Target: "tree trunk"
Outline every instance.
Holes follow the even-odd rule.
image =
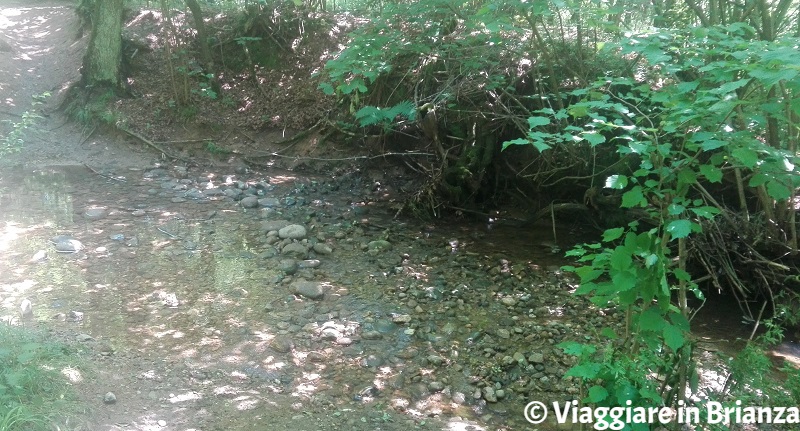
[[[96,0],[91,3],[92,31],[87,51],[84,59],[82,77],[85,86],[106,87],[117,90],[121,88],[120,71],[122,40],[121,36],[123,16],[123,0]]]
[[[205,25],[202,10],[197,0],[184,0],[190,10],[193,18],[195,28],[197,32],[197,36],[200,52],[201,62],[205,71],[208,73],[214,73],[213,59],[210,52],[209,45],[208,34]]]

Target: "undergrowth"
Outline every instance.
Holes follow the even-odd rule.
[[[11,326],[0,326],[0,431],[14,431],[21,430],[30,431],[60,429],[72,412],[77,410],[77,403],[72,393],[69,378],[80,375],[78,360],[73,351],[63,344],[50,340],[42,333],[21,327]]]
[[[11,125],[11,131],[5,136],[0,139],[0,156],[6,154],[20,151],[24,143],[25,134],[41,117],[37,112],[35,108],[43,104],[45,99],[51,95],[48,91],[43,93],[33,96],[32,107],[21,115],[21,121],[15,122],[8,121]]]

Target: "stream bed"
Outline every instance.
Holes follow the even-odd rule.
[[[6,322],[39,326],[79,344],[102,371],[82,388],[95,403],[85,429],[184,430],[486,430],[559,429],[552,421],[536,427],[526,422],[522,412],[528,401],[570,401],[578,396],[578,384],[563,376],[574,360],[554,346],[565,340],[594,341],[602,327],[618,325],[621,317],[613,309],[602,310],[570,294],[577,286],[557,268],[566,263],[558,252],[590,237],[580,226],[559,226],[555,242],[551,226],[515,227],[463,221],[426,223],[397,216],[392,194],[384,185],[357,175],[319,178],[298,176],[288,170],[263,173],[207,172],[194,168],[163,166],[120,172],[102,172],[79,165],[29,171],[8,169],[0,178],[0,314]],[[21,315],[19,305],[26,299],[32,302],[32,316]],[[101,398],[106,391],[115,393],[118,402],[104,405]]]

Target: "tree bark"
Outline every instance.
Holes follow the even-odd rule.
[[[202,10],[197,0],[185,0],[186,5],[190,9],[193,19],[195,28],[197,32],[197,38],[199,46],[201,61],[206,72],[214,73],[213,59],[209,47],[208,35],[204,21]]]
[[[85,86],[103,86],[115,89],[121,89],[120,71],[122,39],[121,35],[123,16],[123,0],[92,1],[92,31],[87,51],[84,59],[82,77]]]

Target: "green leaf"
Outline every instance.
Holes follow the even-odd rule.
[[[791,196],[792,192],[791,188],[777,181],[768,181],[766,188],[769,196],[776,200],[786,200]]]
[[[638,278],[635,273],[628,271],[624,271],[616,273],[612,277],[612,281],[614,288],[617,292],[623,292],[632,290],[637,286]]]
[[[627,382],[625,382],[620,386],[616,388],[616,400],[619,406],[624,406],[627,401],[635,399],[635,397],[638,391],[634,386]]]
[[[628,177],[624,175],[618,174],[616,175],[612,175],[606,178],[605,185],[606,188],[616,189],[620,190],[625,188],[628,184]]]
[[[680,281],[691,281],[691,276],[688,272],[684,270],[679,268],[675,268],[672,272],[675,277]]]
[[[596,351],[596,347],[592,345],[588,344],[579,343],[572,341],[567,341],[560,343],[556,346],[564,351],[564,353],[569,355],[582,357],[580,356],[593,355]]]
[[[710,206],[704,206],[700,207],[697,207],[689,209],[699,217],[701,217],[709,219],[713,219],[714,216],[720,212],[718,208]]]
[[[688,237],[692,230],[692,222],[688,220],[674,220],[667,225],[666,230],[668,232],[671,234],[671,240]]]
[[[607,327],[605,327],[601,329],[600,334],[610,339],[618,339],[619,337],[615,331],[611,328]]]
[[[638,206],[644,207],[648,203],[644,197],[641,186],[636,186],[623,194],[621,207],[626,208],[630,208]]]
[[[328,95],[332,95],[336,92],[335,91],[331,84],[330,84],[326,82],[323,82],[319,84],[318,88],[322,90],[324,94]]]
[[[670,312],[668,316],[669,319],[673,324],[677,328],[687,333],[690,329],[690,322],[682,313],[678,312]]]
[[[659,259],[658,255],[654,254],[650,254],[646,257],[645,261],[645,265],[648,269],[657,263]]]
[[[386,113],[386,116],[389,120],[393,121],[397,116],[401,116],[413,121],[416,117],[417,113],[417,109],[413,102],[405,100],[398,103],[394,106],[388,109]]]
[[[679,215],[683,213],[685,211],[685,207],[683,205],[673,204],[675,203],[668,205],[668,214],[672,216]]]
[[[627,249],[626,247],[620,246],[615,248],[610,257],[609,262],[610,267],[615,270],[622,271],[626,270],[631,267],[632,259],[631,253]]]
[[[576,118],[580,118],[586,116],[588,113],[588,109],[586,106],[580,105],[573,105],[568,108],[568,113],[572,116]]]
[[[608,391],[604,387],[597,385],[590,387],[588,392],[588,396],[587,400],[591,403],[598,403],[604,400],[609,396]]]
[[[582,134],[582,138],[588,142],[589,142],[590,146],[594,147],[605,142],[606,141],[606,137],[596,132],[587,132]]]
[[[529,145],[532,143],[527,139],[522,138],[518,138],[513,140],[503,142],[502,146],[502,150],[504,150],[510,146],[513,145]]]
[[[604,231],[603,236],[603,240],[604,242],[608,242],[613,241],[621,237],[625,230],[624,228],[614,228]]]
[[[744,167],[751,169],[755,167],[758,162],[758,154],[754,150],[747,148],[737,148],[732,151],[732,156],[738,160]]]
[[[642,50],[641,52],[653,66],[663,62],[667,62],[672,58],[666,54],[662,51],[661,44],[657,43],[651,43]]]
[[[585,295],[590,293],[596,290],[597,286],[595,283],[591,282],[582,282],[579,287],[575,291],[575,295]]]
[[[662,394],[650,387],[639,388],[639,395],[643,398],[654,402],[660,405],[663,401]]]
[[[666,325],[663,330],[664,341],[668,347],[669,347],[674,351],[676,351],[682,347],[685,343],[685,339],[682,331],[677,327],[673,325]]]
[[[766,183],[770,180],[770,177],[765,174],[761,173],[755,173],[750,179],[748,185],[751,187],[757,187]]]
[[[550,124],[550,119],[547,117],[536,116],[532,116],[527,119],[530,128],[532,129],[539,126],[542,126]]]
[[[544,151],[549,149],[552,148],[550,145],[542,141],[533,141],[532,143],[535,148],[540,152],[544,152]]]
[[[358,120],[361,127],[365,127],[376,124],[384,122],[388,120],[384,112],[381,108],[372,106],[365,106],[360,109],[354,114],[355,118]]]
[[[681,169],[678,173],[678,183],[686,185],[686,184],[691,185],[697,183],[697,174],[693,170],[689,169]]]
[[[702,141],[701,146],[702,151],[709,151],[726,146],[729,144],[725,141],[713,139]]]
[[[709,181],[713,183],[717,183],[721,181],[723,177],[723,174],[721,170],[715,166],[711,165],[700,165],[699,168],[700,173]]]
[[[586,363],[584,364],[580,364],[573,367],[566,372],[565,376],[577,377],[583,379],[595,379],[598,375],[601,369],[602,369],[602,365],[597,363]]]
[[[647,331],[655,332],[660,331],[668,324],[657,308],[651,307],[644,311],[639,318],[639,326],[642,330]]]
[[[794,68],[789,68],[789,67],[778,69],[757,68],[750,71],[749,75],[761,82],[761,84],[768,88],[776,84],[782,80],[790,81],[796,78],[799,73],[796,64]]]
[[[683,82],[679,83],[676,87],[679,93],[684,94],[692,92],[697,89],[699,85],[699,81],[691,81],[687,82]]]
[[[727,82],[723,84],[717,88],[710,91],[713,94],[724,94],[729,93],[748,84],[751,79],[741,79],[736,81],[731,82]]]
[[[590,282],[595,280],[605,272],[600,270],[595,269],[590,266],[584,266],[576,269],[574,273],[580,277],[581,283],[585,283]]]

